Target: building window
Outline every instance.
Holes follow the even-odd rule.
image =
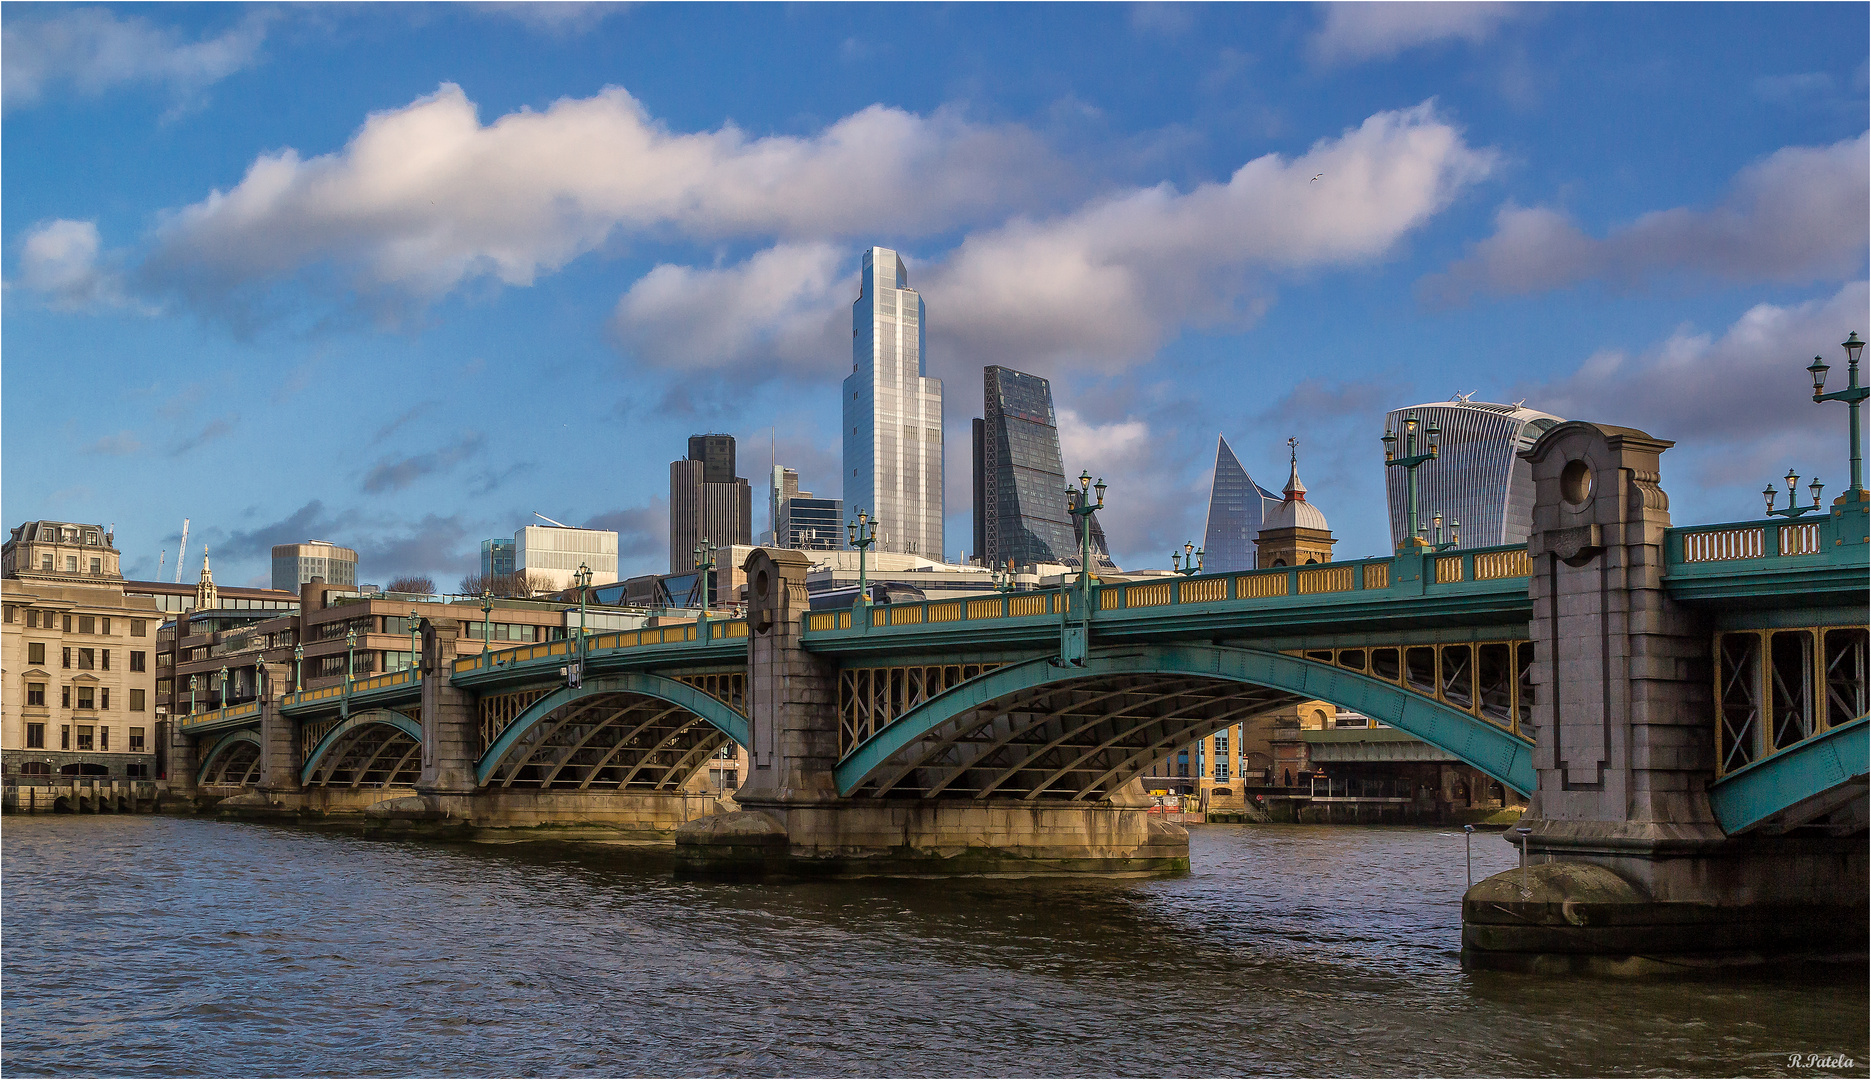
[[[34,707],[44,707],[46,703],[45,683],[27,683],[26,705]]]
[[[0,605],[0,614],[3,614],[4,622],[11,624],[15,618],[15,605]]]
[[[28,663],[42,666],[45,662],[45,645],[41,642],[33,642],[28,644]]]
[[[77,708],[81,710],[95,710],[95,688],[90,686],[78,686],[77,691]]]
[[[68,750],[71,748],[70,743],[71,730],[70,725],[60,725],[60,750]]]
[[[129,732],[129,752],[145,752],[145,729],[141,727],[130,727]]]
[[[141,619],[132,619],[130,622],[130,634],[134,637],[142,637],[147,635],[147,620]]]
[[[27,627],[36,629],[39,625],[39,612],[30,608],[27,613]]]
[[[125,765],[124,770],[126,778],[143,779],[147,779],[148,775],[148,765],[144,763],[130,763]]]
[[[101,711],[108,711],[110,707],[110,688],[104,687],[99,689],[99,707]]]
[[[27,723],[26,728],[26,747],[30,749],[43,749],[45,745],[45,723]]]
[[[61,651],[61,667],[69,670],[72,666],[72,649],[69,647],[63,647]]]
[[[91,616],[81,616],[78,617],[78,632],[84,634],[90,635],[96,633],[96,620]]]
[[[131,651],[129,655],[130,659],[130,670],[134,672],[141,672],[146,670],[146,653],[142,651]]]
[[[61,707],[69,709],[71,706],[71,687],[67,685],[61,688]]]
[[[94,749],[94,727],[87,725],[79,725],[77,729],[77,751],[89,751]]]
[[[92,670],[95,666],[95,652],[92,648],[82,647],[77,650],[78,670]]]
[[[62,616],[62,631],[66,633],[71,633],[73,628],[72,621],[72,616],[68,614]]]
[[[76,556],[66,556],[66,571],[69,573],[76,573],[78,569],[78,560]]]
[[[99,621],[100,625],[99,632],[103,635],[109,636],[112,632],[110,617],[101,617]]]
[[[90,561],[90,573],[94,575],[100,575],[102,572],[100,558],[92,558]]]
[[[49,554],[42,555],[41,568],[44,571],[49,572],[53,570],[53,556]]]
[[[107,649],[100,650],[101,656],[101,662],[100,666],[102,670],[110,670],[110,654],[111,650]]]
[[[110,748],[109,726],[100,726],[98,730],[99,738],[99,749],[107,752]]]

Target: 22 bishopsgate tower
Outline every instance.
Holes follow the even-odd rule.
[[[908,287],[905,266],[896,251],[875,246],[864,254],[860,293],[853,307],[853,373],[843,382],[844,513],[852,521],[859,509],[867,509],[878,523],[877,536],[881,549],[940,558],[943,550],[943,406],[941,381],[924,376],[924,304],[918,293]]]

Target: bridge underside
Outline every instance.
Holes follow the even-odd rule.
[[[1166,754],[1250,716],[1304,700],[1304,696],[1268,687],[1189,674],[1121,673],[1093,675],[1018,691],[951,718],[889,756],[847,794],[857,798],[988,798],[1083,802],[1105,800]]]
[[[420,741],[404,731],[387,724],[367,724],[359,727],[327,750],[305,782],[314,786],[359,788],[368,787],[406,787],[414,785],[419,777],[421,764]]]
[[[663,699],[633,692],[597,693],[568,702],[528,726],[515,741],[499,750],[497,759],[483,764],[486,787],[525,788],[577,791],[676,791],[731,741],[728,736],[696,713]]]
[[[248,786],[259,782],[263,768],[260,745],[256,737],[228,737],[206,748],[204,761],[197,782],[204,786]]]

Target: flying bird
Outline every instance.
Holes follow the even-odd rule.
[[[1315,182],[1322,178],[1324,174],[1320,173],[1315,175],[1311,178],[1311,182]]]

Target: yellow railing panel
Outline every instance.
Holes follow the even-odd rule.
[[[1302,595],[1338,592],[1352,590],[1354,581],[1352,567],[1348,565],[1324,567],[1300,571],[1298,577],[1298,591]]]
[[[1779,551],[1781,555],[1799,555],[1814,554],[1820,551],[1819,525],[1817,521],[1805,522],[1779,526]]]
[[[1391,564],[1383,563],[1381,564],[1367,564],[1364,569],[1364,589],[1388,588],[1389,583]]]
[[[1687,563],[1734,560],[1761,557],[1764,553],[1764,530],[1760,525],[1683,534],[1683,560]]]
[[[1263,598],[1288,595],[1288,575],[1283,571],[1241,576],[1236,578],[1236,597],[1244,599]]]
[[[1437,557],[1435,568],[1435,580],[1437,584],[1452,583],[1458,583],[1464,580],[1463,567],[1463,560],[1460,555]]]
[[[965,617],[963,604],[959,601],[948,601],[939,603],[930,603],[927,608],[927,618],[929,623],[936,623],[960,621]]]
[[[991,599],[967,600],[967,619],[996,619],[1002,617],[1003,610],[1001,601],[998,597]]]
[[[921,605],[889,609],[889,625],[895,626],[921,624],[924,620],[924,611]]]
[[[1226,598],[1226,579],[1220,578],[1183,581],[1181,585],[1180,603],[1198,603],[1218,601]]]
[[[1014,617],[1048,614],[1048,597],[1042,594],[1009,596],[1008,606],[1010,615]]]
[[[807,619],[807,630],[818,631],[831,630],[836,628],[837,617],[835,612],[826,612],[822,613],[809,613]]]
[[[1474,576],[1477,581],[1513,578],[1530,576],[1531,566],[1529,554],[1524,548],[1519,550],[1477,553],[1474,557]]]

